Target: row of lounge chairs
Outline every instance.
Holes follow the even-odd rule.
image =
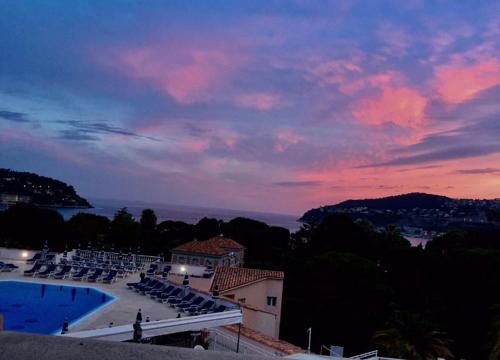
[[[106,274],[103,268],[97,268],[92,271],[89,267],[76,268],[74,272],[73,265],[64,265],[60,266],[53,264],[45,265],[39,264],[35,264],[31,269],[24,271],[24,276],[28,276],[44,278],[63,279],[69,279],[79,281],[88,280],[86,281],[93,282],[101,281],[104,283],[110,283],[115,281],[118,273],[116,269],[111,269]]]
[[[32,258],[26,260],[26,263],[31,264],[38,263],[36,262],[44,261],[49,263],[54,261],[55,259],[55,254],[46,254],[44,259],[42,259],[42,253],[35,253]]]
[[[140,282],[127,283],[128,287],[133,290],[144,295],[148,295],[153,299],[166,304],[180,312],[183,312],[190,315],[195,315],[226,311],[228,309],[223,303],[216,306],[215,300],[206,296],[200,295],[194,292],[190,291],[186,294],[184,288],[170,283],[153,278],[145,277]]]
[[[8,263],[0,262],[0,272],[12,272],[18,269],[19,268],[17,265],[10,263]]]

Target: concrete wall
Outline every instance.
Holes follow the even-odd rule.
[[[279,323],[277,315],[266,312],[261,311],[248,307],[242,306],[243,320],[243,324],[247,327],[251,329],[262,333],[273,338],[278,339],[279,337]]]
[[[17,333],[0,332],[0,359],[17,360],[38,360],[42,359],[59,360],[88,360],[92,359],[107,360],[136,360],[140,359],[149,360],[185,360],[189,359],[204,360],[245,360],[272,359],[267,357],[238,354],[226,352],[204,351],[196,351],[192,349],[177,348],[165,346],[116,342],[91,340]]]
[[[165,265],[171,265],[172,268],[170,273],[175,274],[184,275],[187,271],[188,275],[191,275],[202,276],[207,268],[204,266],[200,266],[183,264],[169,263],[165,263],[159,268],[162,268],[164,264]]]
[[[224,295],[232,297],[237,301],[244,299],[244,304],[260,309],[275,315],[273,323],[269,322],[271,317],[261,314],[257,315],[255,311],[247,313],[248,320],[244,317],[244,324],[251,328],[250,323],[256,324],[257,328],[253,328],[275,338],[279,338],[279,331],[281,315],[282,302],[283,284],[283,280],[269,280],[261,281],[232,290],[223,292]],[[267,296],[277,297],[276,306],[267,306]]]

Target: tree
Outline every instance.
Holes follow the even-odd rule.
[[[210,238],[221,234],[221,229],[222,221],[212,218],[208,218],[204,217],[196,224],[195,228],[196,234],[196,238],[199,240],[206,240]]]
[[[497,209],[492,209],[488,211],[487,212],[487,219],[492,222],[500,223],[500,209],[496,208]]]
[[[393,316],[385,325],[384,329],[378,331],[374,334],[373,339],[374,344],[381,346],[384,353],[384,355],[419,360],[428,360],[440,357],[449,359],[454,357],[450,349],[451,342],[446,333],[436,330],[430,322],[419,315],[414,313],[395,311]]]
[[[88,213],[78,213],[70,218],[68,222],[68,229],[70,234],[68,246],[73,248],[81,244],[82,246],[90,241],[94,244],[101,246],[105,246],[104,240],[109,231],[110,221],[107,217]]]
[[[34,249],[41,249],[45,241],[48,241],[51,249],[58,250],[64,249],[64,243],[66,236],[66,231],[63,217],[56,211],[49,209],[40,208],[35,205],[31,204],[18,203],[8,208],[2,216],[4,225],[0,230],[0,238],[3,238],[4,246]]]
[[[154,210],[150,209],[144,209],[141,214],[140,223],[141,243],[141,248],[150,250],[149,249],[153,250],[154,245],[153,242],[156,236],[157,218]]]
[[[139,238],[139,224],[135,220],[133,216],[128,211],[126,207],[124,207],[116,212],[115,216],[111,223],[110,230],[110,236],[112,243],[116,245],[119,248],[125,250],[130,247],[137,247]]]
[[[489,351],[489,355],[488,360],[496,360],[500,358],[500,304],[497,304],[491,307],[491,311],[493,314],[493,319],[490,326],[489,337],[490,341],[487,347]]]

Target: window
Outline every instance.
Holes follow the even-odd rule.
[[[241,303],[246,303],[246,298],[239,298],[237,301]]]
[[[276,306],[277,301],[277,297],[269,296],[267,298],[267,305],[270,306]]]

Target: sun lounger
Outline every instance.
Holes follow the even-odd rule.
[[[152,291],[149,294],[151,298],[156,298],[162,295],[163,294],[167,294],[171,292],[174,288],[174,286],[172,285],[167,285],[165,284],[163,288],[163,289]]]
[[[156,272],[158,268],[158,265],[154,264],[151,264],[149,269],[147,270],[146,275],[149,276],[154,276],[154,275]]]
[[[193,292],[188,293],[188,294],[181,298],[171,298],[166,302],[172,307],[173,307],[182,303],[190,302],[194,297],[195,295],[195,293]]]
[[[36,264],[29,270],[24,271],[24,276],[33,276],[41,269],[42,265],[40,264]]]
[[[194,300],[182,303],[175,305],[175,308],[180,311],[184,311],[184,309],[186,309],[194,305],[199,305],[205,300],[203,297],[199,296],[195,298],[194,299]]]
[[[180,295],[181,291],[182,293],[182,288],[178,288],[180,287],[176,288],[168,295],[166,296],[161,296],[161,298],[159,300],[163,302],[168,302],[169,299],[173,299]]]
[[[118,270],[111,270],[107,276],[102,279],[102,282],[105,283],[110,283],[116,281],[117,271]]]
[[[41,254],[40,253],[36,253],[31,259],[26,260],[27,263],[30,264],[35,262],[41,258]]]
[[[52,264],[53,265],[48,265],[44,271],[40,272],[37,273],[37,277],[38,276],[41,278],[47,278],[51,275],[57,270],[57,266]]]
[[[1,263],[0,266],[0,271],[3,272],[10,272],[14,271],[19,268],[17,265],[10,263]]]
[[[146,283],[137,285],[135,288],[135,289],[137,292],[141,292],[147,288],[150,288],[154,286],[158,283],[162,283],[161,282],[155,279],[150,279],[150,281]]]
[[[163,283],[159,281],[155,284],[156,285],[144,287],[141,291],[142,294],[148,294],[152,291],[160,290],[160,289],[164,287],[164,283]]]
[[[63,279],[67,278],[70,274],[72,267],[71,265],[67,265],[63,267],[61,271],[54,274],[53,277],[55,279]]]
[[[82,267],[78,273],[73,275],[72,278],[74,280],[80,281],[85,277],[86,277],[88,273],[90,270],[91,269],[87,267]]]
[[[97,282],[102,275],[103,271],[103,269],[101,268],[97,268],[93,274],[87,277],[87,281],[92,282]]]
[[[137,285],[142,284],[144,284],[149,281],[149,278],[145,277],[138,282],[131,282],[126,284],[130,289],[134,289]]]
[[[195,305],[185,309],[185,312],[188,312],[190,316],[191,315],[200,314],[208,312],[213,306],[215,302],[212,300],[207,300],[203,305],[199,306],[200,305]]]

